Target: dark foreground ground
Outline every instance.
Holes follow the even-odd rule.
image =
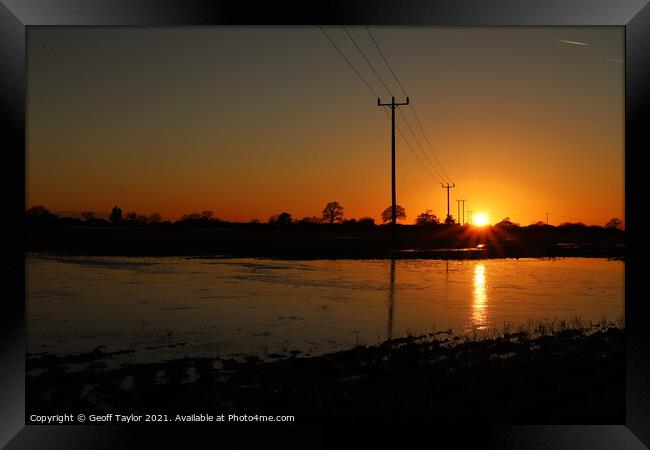
[[[605,257],[624,257],[624,232],[598,227],[576,226],[563,227],[541,226],[506,229],[497,227],[477,228],[444,225],[425,228],[414,226],[400,226],[395,241],[389,227],[347,227],[343,225],[288,226],[278,227],[265,224],[220,224],[208,226],[183,226],[159,224],[144,226],[79,225],[27,226],[27,251],[76,255],[151,256],[209,256],[264,257],[300,259],[357,258],[446,258],[558,257],[565,256]]]
[[[441,333],[392,340],[378,346],[364,347],[318,357],[301,358],[294,355],[278,355],[274,362],[265,362],[253,357],[244,360],[203,358],[133,365],[107,370],[104,361],[112,356],[98,349],[89,354],[64,357],[37,355],[28,359],[27,369],[43,369],[42,375],[27,378],[27,414],[75,413],[166,414],[172,422],[177,414],[237,414],[294,415],[297,422],[317,421],[402,420],[450,423],[467,421],[512,424],[528,423],[541,424],[621,424],[625,422],[624,330],[610,325],[568,329],[536,337],[523,330],[488,339],[466,339]],[[67,364],[83,364],[83,370],[72,373],[61,370]]]

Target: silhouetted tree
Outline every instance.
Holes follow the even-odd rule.
[[[33,218],[38,218],[50,216],[56,216],[43,206],[41,205],[36,205],[27,210],[26,213],[27,216]]]
[[[88,211],[86,212],[82,212],[81,215],[83,219],[87,221],[91,221],[94,219],[95,213],[92,211]]]
[[[444,221],[444,224],[447,225],[452,225],[456,223],[456,221],[451,215],[447,215]]]
[[[329,202],[325,207],[322,212],[323,218],[326,221],[331,224],[341,221],[343,216],[343,207],[337,202]]]
[[[160,213],[154,212],[149,217],[149,222],[152,223],[159,223],[162,221],[162,217]]]
[[[119,223],[122,219],[122,210],[118,206],[114,206],[109,217],[110,221],[114,223]]]
[[[269,221],[270,224],[281,225],[287,225],[292,223],[292,219],[291,214],[286,212],[283,212],[278,215],[275,215],[270,218]]]
[[[44,224],[53,223],[58,220],[58,215],[52,213],[42,205],[37,205],[32,207],[26,211],[26,218],[28,223],[40,223]]]
[[[422,213],[416,217],[415,224],[422,226],[428,226],[435,225],[439,224],[439,220],[436,215],[432,214],[432,210],[427,210],[426,212]]]
[[[280,225],[286,225],[291,223],[292,222],[292,218],[291,214],[286,212],[282,212],[278,217],[277,223]]]
[[[382,221],[385,223],[391,222],[392,220],[392,206],[390,206],[384,210],[381,214]],[[404,208],[399,205],[396,205],[396,221],[407,218],[406,217],[406,216]]]
[[[315,216],[310,216],[312,217],[304,217],[298,221],[298,223],[303,224],[320,224],[322,221],[322,219]]]
[[[183,215],[180,220],[180,222],[196,222],[200,221],[202,217],[201,214],[197,213],[191,213],[189,214]]]
[[[621,219],[617,218],[613,218],[605,224],[605,228],[609,229],[613,229],[622,230],[623,228],[623,223]]]

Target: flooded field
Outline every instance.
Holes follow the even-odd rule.
[[[503,326],[505,322],[517,324],[530,320],[570,320],[576,317],[586,321],[615,320],[624,317],[624,261],[589,258],[455,260],[367,260],[287,261],[252,259],[130,258],[106,257],[61,257],[30,255],[27,259],[27,313],[28,353],[63,355],[88,352],[99,347],[104,351],[134,350],[113,359],[115,363],[164,360],[184,357],[248,355],[270,358],[278,354],[317,355],[350,348],[358,344],[370,345],[395,337],[450,329],[459,332]]]

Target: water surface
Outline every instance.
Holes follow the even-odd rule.
[[[282,261],[257,259],[218,259],[31,256],[27,257],[27,309],[28,353],[65,354],[87,352],[104,345],[106,351],[135,350],[121,360],[161,360],[187,356],[268,355],[296,353],[314,355],[350,348],[358,344],[374,344],[391,337],[451,329],[458,332],[502,326],[504,322],[521,323],[528,320],[580,319],[598,321],[604,316],[611,321],[624,317],[624,262],[589,258],[455,260]]]

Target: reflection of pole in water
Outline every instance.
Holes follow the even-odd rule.
[[[449,274],[449,259],[446,259],[446,267],[445,286],[445,300],[449,299],[448,298],[448,294]]]
[[[394,294],[395,272],[395,259],[391,259],[390,264],[390,273],[389,296],[389,309],[387,333],[387,338],[388,340],[392,339],[393,320],[394,306]]]

